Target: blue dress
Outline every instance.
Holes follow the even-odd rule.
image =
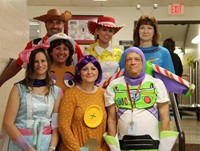
[[[15,122],[16,127],[20,129],[24,129],[28,130],[32,132],[32,129],[35,121],[39,119],[43,121],[44,123],[44,128],[51,127],[52,116],[53,108],[59,93],[59,89],[56,85],[52,86],[52,90],[49,94],[48,96],[41,95],[35,94],[32,93],[27,91],[27,88],[23,85],[18,83],[17,85],[18,87],[20,99],[20,104],[19,108]],[[47,151],[50,145],[51,139],[51,133],[49,134],[43,134],[41,138],[40,145],[40,151]],[[22,149],[17,146],[11,139],[8,146],[8,151],[22,151]],[[31,134],[27,134],[29,135],[24,136],[31,145],[33,146],[33,135]]]

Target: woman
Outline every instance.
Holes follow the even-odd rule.
[[[95,151],[107,151],[107,147],[103,140],[103,134],[106,129],[106,119],[107,117],[104,105],[104,89],[96,86],[100,82],[102,78],[102,70],[99,63],[96,58],[91,55],[85,55],[82,59],[76,66],[76,71],[74,80],[76,85],[72,88],[66,90],[62,101],[60,106],[59,115],[59,130],[62,138],[62,142],[60,146],[60,151],[78,151],[83,150],[87,147],[91,146],[94,147],[96,143],[96,149],[89,149]],[[94,143],[90,145],[90,142],[96,142],[94,145]]]
[[[72,64],[73,60],[72,57],[74,53],[75,45],[75,41],[70,37],[63,33],[57,33],[59,34],[55,34],[48,39],[47,42],[50,43],[50,47],[48,50],[49,55],[52,61],[51,69],[52,77],[56,85],[60,87],[64,90],[74,85],[73,78],[74,78],[75,68]]]
[[[160,35],[157,24],[156,18],[153,16],[146,15],[142,15],[139,19],[134,30],[133,39],[133,45],[141,49],[145,56],[146,60],[150,60],[152,62],[150,63],[156,64],[174,73],[174,68],[172,60],[170,54],[167,49],[159,45]],[[124,53],[120,61],[120,68],[123,68],[124,66]]]
[[[88,55],[88,54],[92,55],[97,58],[98,61],[100,62],[102,70],[103,70],[103,81],[107,80],[108,78],[118,71],[119,67],[119,62],[122,52],[120,49],[116,48],[112,48],[111,43],[110,43],[114,34],[115,34],[124,26],[116,26],[115,21],[115,19],[111,17],[107,17],[106,16],[102,17],[97,18],[97,22],[91,21],[88,22],[88,29],[92,35],[93,34],[95,36],[95,40],[96,42],[90,45],[91,46],[87,49],[85,54]],[[111,69],[112,67],[112,71]]]
[[[170,130],[169,116],[169,100],[167,91],[162,81],[151,76],[145,73],[146,60],[141,50],[136,47],[131,47],[126,50],[125,55],[125,74],[121,77],[112,81],[108,86],[105,93],[105,99],[108,115],[108,134],[114,137],[118,136],[119,141],[121,150],[135,151],[136,150],[146,151],[149,150],[154,151],[163,150],[159,148],[161,148],[163,144],[160,140],[160,134],[159,129],[162,133]],[[169,144],[169,142],[164,143],[170,151],[172,146],[166,144]],[[160,126],[158,120],[158,111],[160,114]],[[112,150],[115,151],[119,151],[119,147]],[[110,143],[115,141],[107,141]],[[168,136],[172,135],[170,132]],[[106,140],[110,140],[108,139],[105,137]]]
[[[10,138],[8,149],[10,151],[48,151],[56,150],[55,149],[58,143],[59,135],[57,128],[58,128],[57,118],[60,101],[61,99],[60,90],[57,86],[53,85],[53,82],[51,78],[50,67],[50,60],[45,46],[43,45],[38,45],[36,49],[33,48],[31,52],[26,71],[25,78],[21,81],[15,84],[11,90],[6,109],[3,121],[3,127],[8,134]]]

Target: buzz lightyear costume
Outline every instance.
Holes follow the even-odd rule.
[[[115,103],[117,109],[116,111],[118,123],[117,128],[118,133],[116,137],[113,137],[105,133],[104,138],[107,143],[112,151],[118,151],[122,150],[127,151],[133,151],[137,150],[142,151],[170,151],[177,137],[178,132],[167,131],[159,132],[159,127],[158,112],[157,103],[161,103],[168,102],[169,100],[167,91],[163,83],[160,79],[156,79],[149,75],[145,74],[144,68],[138,78],[140,80],[131,81],[126,79],[128,75],[125,72],[125,75],[112,81],[108,86],[105,93],[105,105],[109,106]],[[144,56],[141,52],[141,50],[135,47],[132,47],[127,50],[127,54],[131,52],[135,52],[141,55],[143,61],[143,65],[145,65],[145,60]],[[130,104],[133,103],[134,107]],[[170,147],[170,142],[172,142]]]

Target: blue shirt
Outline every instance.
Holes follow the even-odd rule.
[[[141,49],[145,56],[146,60],[150,60],[151,62],[152,63],[164,68],[173,73],[175,73],[174,67],[173,64],[169,51],[165,48],[161,46],[153,46],[145,48],[139,47],[137,47]],[[123,53],[120,60],[119,65],[120,65],[120,69],[124,68],[125,62],[125,53],[126,49]]]

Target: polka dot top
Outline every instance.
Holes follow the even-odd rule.
[[[62,101],[60,105],[59,116],[59,129],[62,139],[62,140],[59,151],[80,151],[80,147],[86,146],[85,145],[87,141],[87,140],[92,138],[97,140],[100,146],[98,150],[99,151],[107,151],[109,150],[107,146],[103,140],[103,135],[106,130],[106,121],[107,117],[105,108],[104,103],[104,89],[102,88],[98,88],[96,92],[92,93],[87,93],[82,91],[78,88],[75,85],[74,87],[66,90]],[[85,123],[84,120],[84,114],[87,108],[92,105],[97,105],[102,109],[103,113],[103,119],[101,123],[97,127],[93,128],[88,127]]]

